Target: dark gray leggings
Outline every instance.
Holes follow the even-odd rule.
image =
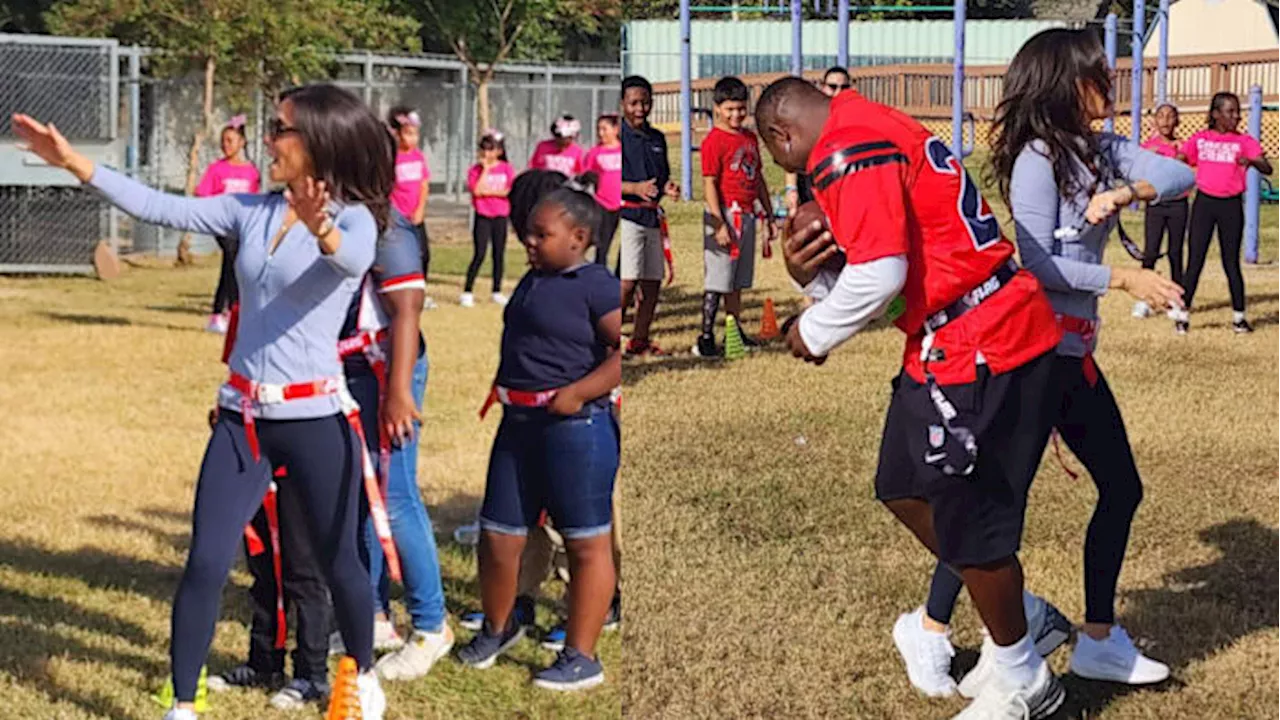
[[[354,434],[342,414],[315,419],[284,421],[257,420],[256,424],[262,459],[255,463],[250,452],[241,415],[223,410],[214,428],[200,472],[195,501],[191,547],[175,599],[172,616],[171,655],[175,699],[184,703],[195,699],[199,672],[205,663],[219,611],[222,590],[236,556],[245,526],[260,507],[273,467],[287,466],[289,475],[283,482],[295,484],[305,510],[310,540],[328,584],[344,645],[362,670],[372,666],[373,608],[368,571],[359,556],[360,459]]]
[[[1099,370],[1096,386],[1089,386],[1084,376],[1081,358],[1060,356],[1055,359],[1055,381],[1059,389],[1059,413],[1055,426],[1063,440],[1089,472],[1098,490],[1098,500],[1087,531],[1084,548],[1086,623],[1114,623],[1114,598],[1133,517],[1143,495],[1142,486],[1119,409],[1106,381]],[[949,623],[955,603],[963,584],[958,575],[939,563],[933,575],[926,607],[927,614],[938,622]]]

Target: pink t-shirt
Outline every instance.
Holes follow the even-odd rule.
[[[430,179],[430,173],[424,154],[419,150],[415,149],[407,152],[398,150],[395,162],[395,184],[390,199],[395,208],[408,219],[412,220],[422,196],[422,182]]]
[[[490,218],[507,217],[510,213],[510,202],[508,197],[482,196],[474,195],[483,170],[482,166],[478,163],[470,168],[467,178],[467,189],[473,193],[473,205],[478,215]],[[510,191],[515,175],[514,169],[507,162],[500,162],[489,170],[484,179],[483,189],[489,191]]]
[[[1182,146],[1182,151],[1187,157],[1187,163],[1196,168],[1196,186],[1198,191],[1217,197],[1230,197],[1242,194],[1246,188],[1247,167],[1238,164],[1237,159],[1242,156],[1251,160],[1260,157],[1263,153],[1261,145],[1251,136],[1240,133],[1223,133],[1213,130],[1203,130],[1191,136]]]
[[[207,169],[195,191],[196,197],[210,197],[225,194],[254,194],[259,192],[259,175],[257,169],[250,163],[234,164],[224,158],[213,163]]]
[[[1176,143],[1168,141],[1160,135],[1157,134],[1152,136],[1141,145],[1142,148],[1163,156],[1175,159],[1181,150]],[[1173,199],[1179,199],[1187,197],[1190,193],[1189,191]]]
[[[611,212],[618,211],[621,206],[621,181],[622,161],[621,144],[613,147],[597,145],[587,152],[583,164],[583,172],[595,172],[599,177],[596,199],[602,207]]]
[[[562,150],[558,150],[556,141],[551,139],[540,142],[537,146],[529,164],[529,168],[551,170],[565,175],[571,178],[582,172],[584,152],[582,148],[574,142]]]

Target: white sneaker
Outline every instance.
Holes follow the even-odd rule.
[[[500,306],[504,306],[508,303],[508,299],[505,295],[500,292],[494,292],[491,297],[493,303]]]
[[[925,630],[923,626],[924,608],[920,607],[910,613],[900,615],[893,628],[893,637],[895,645],[906,666],[909,680],[916,689],[930,697],[947,697],[956,693],[956,685],[949,673],[952,659],[955,653],[949,638],[949,633],[936,633]]]
[[[1036,652],[1045,658],[1069,639],[1072,626],[1056,607],[1039,596],[1023,591],[1023,602],[1028,634],[1034,640]],[[959,693],[966,698],[977,698],[983,687],[991,678],[995,665],[993,649],[995,645],[984,627],[982,644],[978,662],[962,679],[958,686]]]
[[[982,691],[965,710],[955,716],[953,720],[1040,720],[1049,716],[1059,708],[1065,699],[1065,691],[1045,662],[1040,660],[1032,681],[1028,686],[1015,687],[1005,676],[997,674],[984,686]]]
[[[186,709],[181,709],[174,707],[167,712],[163,719],[164,720],[198,720],[198,717],[194,710]]]
[[[378,652],[386,652],[400,649],[404,645],[404,641],[397,633],[394,624],[387,620],[375,620],[373,649]],[[331,635],[329,655],[338,656],[347,654],[340,632],[335,632]]]
[[[1171,320],[1180,320],[1181,312],[1175,307],[1171,306],[1166,310],[1166,317]]]
[[[475,306],[474,294],[467,292],[461,294],[459,301],[460,306],[467,308],[471,308]]]
[[[438,306],[437,302],[429,296],[425,296],[423,302],[423,309],[425,310],[436,309]]]
[[[362,720],[383,720],[387,705],[386,697],[380,685],[376,674],[372,671],[367,671],[357,676],[357,690]]]
[[[440,632],[432,633],[415,630],[405,645],[399,650],[380,659],[376,665],[376,671],[381,678],[390,681],[415,679],[426,675],[437,661],[448,655],[454,644],[454,634],[446,623]]]
[[[229,327],[229,318],[227,314],[211,314],[206,325],[205,330],[212,333],[223,334],[227,334]]]
[[[1142,655],[1134,645],[1126,631],[1118,625],[1113,625],[1107,638],[1101,641],[1095,640],[1084,633],[1079,633],[1076,646],[1070,661],[1070,671],[1083,678],[1137,685],[1151,684],[1164,681],[1170,674],[1169,666]]]
[[[1149,316],[1151,312],[1150,306],[1145,301],[1139,301],[1134,304],[1132,312],[1132,316],[1136,318],[1145,318]]]

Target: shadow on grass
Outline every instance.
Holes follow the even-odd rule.
[[[39,315],[49,320],[59,323],[89,326],[141,327],[175,331],[204,333],[203,328],[157,323],[135,321],[128,318],[118,316],[65,313],[42,311]]]
[[[1169,665],[1174,675],[1165,683],[1147,688],[1089,681],[1068,674],[1062,678],[1068,699],[1057,717],[1091,719],[1118,698],[1136,691],[1167,692],[1184,686],[1178,675],[1192,664],[1205,659],[1251,633],[1280,626],[1277,600],[1280,590],[1275,569],[1280,560],[1278,532],[1252,519],[1240,518],[1207,528],[1198,533],[1200,541],[1218,548],[1222,556],[1209,564],[1176,571],[1165,576],[1163,587],[1127,592],[1127,613],[1120,620],[1124,625],[1141,630],[1137,633],[1153,643],[1151,654]]]
[[[1280,312],[1272,312],[1256,318],[1249,319],[1250,324],[1255,328],[1271,326],[1280,324]],[[1192,325],[1193,332],[1197,329],[1220,329],[1232,327],[1229,323],[1223,322],[1214,322],[1201,325]]]
[[[1193,308],[1193,312],[1198,313],[1228,308],[1232,307],[1229,299],[1224,300],[1217,300],[1201,305],[1197,305]],[[1273,302],[1277,299],[1275,295],[1255,293],[1246,295],[1246,307],[1262,303]]]
[[[189,305],[185,306],[179,305],[148,305],[145,309],[151,311],[175,314],[189,315],[201,317],[205,317],[209,312],[209,308]]]

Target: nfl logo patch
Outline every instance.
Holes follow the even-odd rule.
[[[929,428],[928,437],[929,443],[932,448],[939,448],[943,445],[945,437],[943,427],[936,425],[931,425]]]

